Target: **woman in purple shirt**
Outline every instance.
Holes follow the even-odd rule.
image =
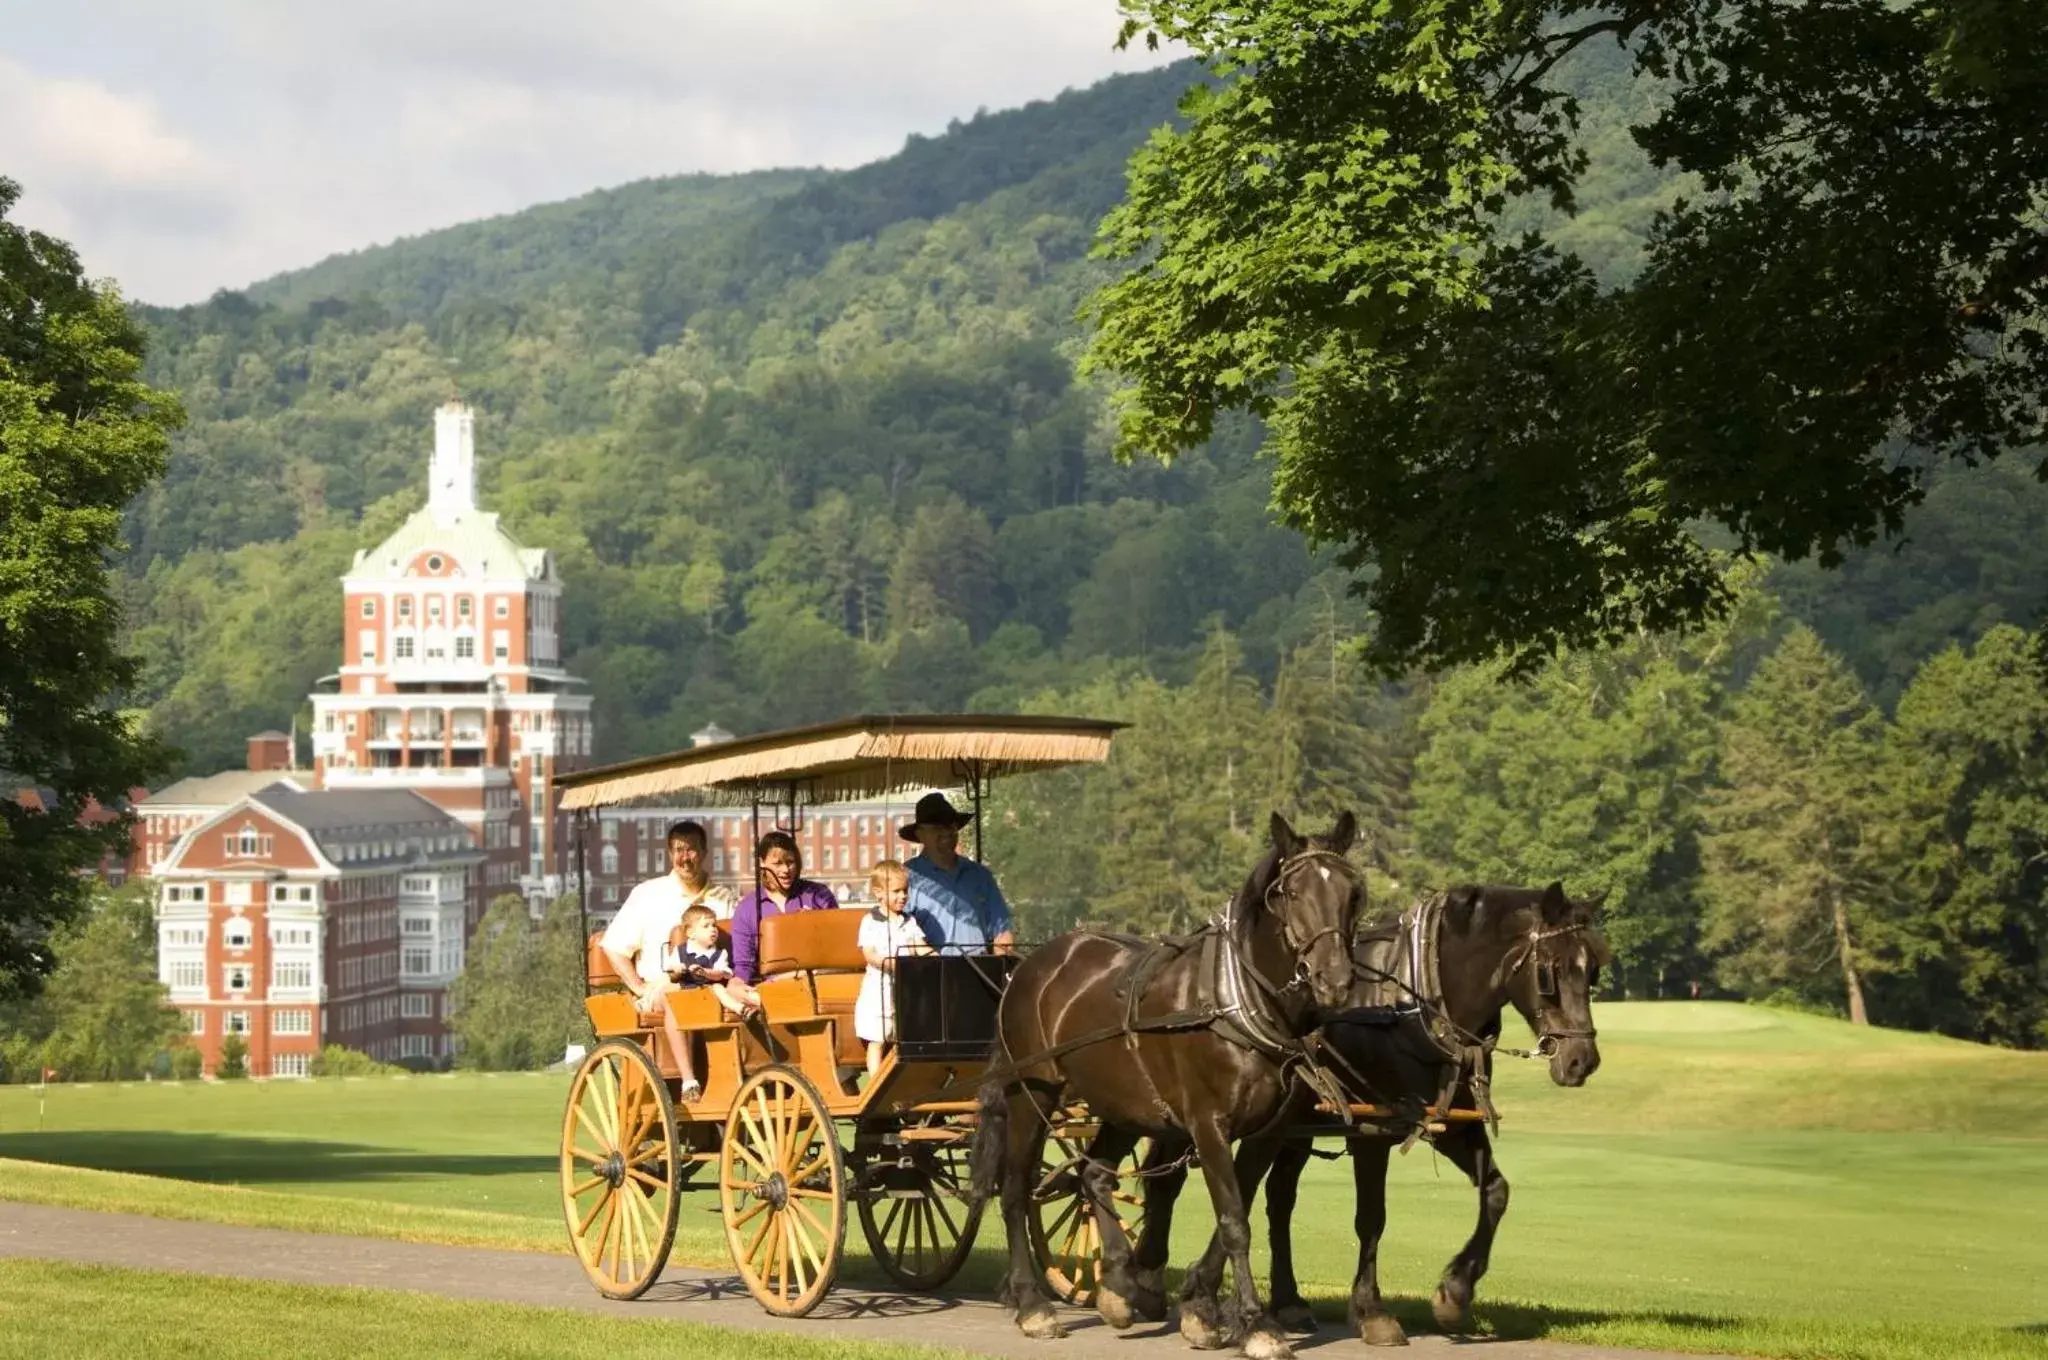
[[[839,904],[827,886],[801,877],[801,854],[791,834],[778,830],[762,835],[756,847],[757,887],[739,900],[730,922],[734,977],[750,985],[759,981],[759,942],[761,918],[792,911],[837,909]],[[750,997],[758,1005],[758,996]]]

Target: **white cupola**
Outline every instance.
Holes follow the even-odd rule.
[[[430,465],[428,509],[438,512],[468,512],[476,510],[475,472],[474,413],[459,400],[451,400],[438,409],[435,416],[435,443]]]

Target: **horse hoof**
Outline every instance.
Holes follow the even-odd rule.
[[[1404,1346],[1410,1344],[1398,1320],[1389,1314],[1375,1314],[1364,1319],[1359,1328],[1361,1338],[1368,1346]]]
[[[1028,1338],[1036,1340],[1055,1340],[1065,1336],[1065,1329],[1051,1305],[1040,1304],[1019,1314],[1017,1320],[1020,1331]]]
[[[1305,1302],[1297,1301],[1275,1307],[1274,1318],[1287,1333],[1300,1335],[1313,1334],[1318,1330],[1318,1321],[1312,1309]]]
[[[1440,1287],[1432,1299],[1432,1313],[1437,1326],[1446,1334],[1463,1334],[1470,1331],[1471,1319],[1469,1296],[1461,1298],[1454,1295],[1446,1288]]]
[[[1246,1336],[1241,1346],[1241,1353],[1250,1360],[1292,1360],[1295,1353],[1287,1338],[1268,1326],[1261,1326],[1253,1329]]]
[[[1103,1287],[1099,1291],[1096,1303],[1097,1311],[1107,1326],[1115,1330],[1128,1329],[1134,1322],[1134,1310],[1132,1302],[1109,1288]]]
[[[1185,1341],[1193,1348],[1203,1350],[1219,1349],[1226,1344],[1227,1336],[1222,1330],[1183,1305],[1180,1313],[1179,1330]]]

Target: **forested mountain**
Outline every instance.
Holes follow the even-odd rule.
[[[569,663],[595,683],[605,759],[671,746],[708,716],[741,730],[865,707],[1009,703],[1045,683],[1074,684],[1124,664],[1185,677],[1205,620],[1216,615],[1241,638],[1253,673],[1272,680],[1283,648],[1343,591],[1290,534],[1269,526],[1254,429],[1238,428],[1175,467],[1119,466],[1106,456],[1100,394],[1075,383],[1073,310],[1105,268],[1087,256],[1094,223],[1121,191],[1124,159],[1198,73],[1176,66],[969,121],[860,170],[656,179],[348,255],[183,310],[150,312],[153,380],[177,389],[192,413],[167,478],[132,509],[128,565],[132,630],[150,670],[143,701],[197,769],[233,759],[245,731],[279,723],[339,653],[334,581],[357,545],[376,539],[419,499],[432,406],[458,392],[479,408],[483,493],[523,538],[560,551],[569,583]],[[1900,556],[1874,549],[1839,575],[1787,569],[1784,593],[1888,700],[1936,647],[2032,609],[2048,576],[2048,497],[2010,471],[1944,477]],[[1568,77],[1583,97],[1596,160],[1571,221],[1528,219],[1614,276],[1628,272],[1640,226],[1672,192],[1626,138],[1625,119],[1653,91],[1628,85],[1612,55],[1589,54]]]

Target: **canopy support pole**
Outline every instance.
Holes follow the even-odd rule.
[[[588,906],[589,886],[587,872],[587,841],[589,814],[588,809],[577,809],[572,820],[575,834],[576,875],[580,930],[578,937],[578,952],[587,951],[590,932]],[[585,966],[579,970],[583,975],[586,1000],[590,994],[589,969]]]

